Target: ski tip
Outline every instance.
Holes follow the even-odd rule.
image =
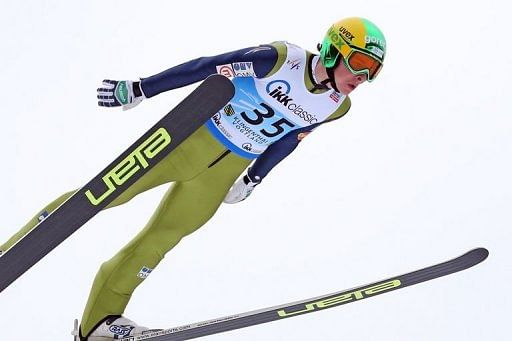
[[[468,252],[466,255],[472,259],[473,259],[475,265],[483,261],[489,256],[489,252],[486,248],[482,247],[478,247],[480,248],[476,248]]]

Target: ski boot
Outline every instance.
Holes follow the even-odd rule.
[[[99,323],[97,327],[86,337],[81,334],[78,322],[78,320],[74,320],[74,330],[71,332],[74,337],[74,341],[104,341],[119,340],[128,337],[142,335],[148,332],[153,332],[157,330],[150,330],[149,328],[140,326],[134,322],[122,316],[109,316]]]

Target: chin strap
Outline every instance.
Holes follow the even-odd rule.
[[[328,89],[332,88],[333,89],[337,92],[339,92],[339,91],[335,83],[334,76],[332,69],[327,69],[328,77],[320,82],[314,85],[313,90],[316,89]],[[330,83],[330,87],[326,85]]]
[[[328,90],[331,88],[326,84],[330,82],[330,79],[328,78],[319,83],[315,83],[312,89],[311,90],[313,91],[317,89]]]
[[[336,92],[340,92],[339,91],[336,85],[335,81],[334,68],[326,68],[328,78],[327,78],[320,83],[324,85],[330,83],[332,90],[333,88]]]

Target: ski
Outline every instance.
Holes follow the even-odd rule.
[[[38,225],[18,242],[0,256],[0,293],[30,268],[121,194],[166,156],[224,106],[234,96],[234,86],[228,78],[220,75],[211,75],[205,80],[188,96],[151,128],[131,146],[89,182],[49,215],[44,218]]]
[[[486,259],[489,253],[486,248],[476,248],[454,259],[402,275],[355,288],[334,293],[301,301],[220,318],[149,333],[139,336],[135,336],[121,339],[120,341],[140,341],[144,340],[157,341],[176,341],[187,340],[251,326],[257,325],[314,312],[357,301],[403,288],[468,269]]]

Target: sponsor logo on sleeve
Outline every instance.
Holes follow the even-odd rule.
[[[239,62],[235,63],[232,63],[234,71],[236,76],[251,77],[255,77],[256,75],[254,71],[253,64],[252,62]]]
[[[217,72],[217,73],[226,77],[234,77],[235,75],[231,64],[223,64],[225,65],[220,65],[216,66]]]
[[[216,66],[217,73],[227,77],[256,77],[256,76],[252,62],[235,62],[235,63],[220,65]]]

